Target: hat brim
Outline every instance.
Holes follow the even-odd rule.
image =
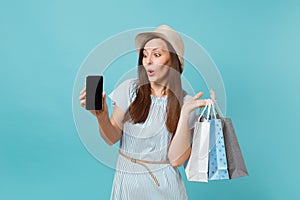
[[[167,40],[167,37],[163,34],[156,32],[145,32],[138,34],[135,39],[136,50],[139,52],[141,48],[142,49],[145,45],[145,43],[149,40],[154,37],[157,37]]]

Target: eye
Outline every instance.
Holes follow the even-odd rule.
[[[162,56],[160,55],[162,54],[158,53],[153,54],[157,57]]]
[[[145,54],[143,54],[144,59],[146,57],[148,56]]]

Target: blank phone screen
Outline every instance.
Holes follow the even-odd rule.
[[[94,75],[92,76],[87,76],[86,79],[86,109],[89,110],[102,110],[102,101],[103,83],[103,76]]]

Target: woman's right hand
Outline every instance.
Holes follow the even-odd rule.
[[[182,114],[187,114],[189,116],[192,111],[198,108],[203,107],[206,105],[207,101],[206,99],[200,99],[200,98],[203,94],[203,92],[201,92],[197,93],[193,98],[191,98],[184,103],[181,110]]]
[[[106,102],[106,94],[107,93],[103,92],[102,97],[102,108],[104,109],[100,110],[89,110],[93,115],[99,119],[100,118],[103,116],[108,116],[108,110]],[[82,89],[84,90],[81,90],[79,99],[80,101],[80,105],[85,108],[86,108],[86,88]]]

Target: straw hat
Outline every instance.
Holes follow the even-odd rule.
[[[177,54],[181,64],[181,68],[183,72],[184,66],[184,61],[183,57],[184,51],[184,45],[183,41],[181,37],[175,30],[170,27],[166,25],[159,25],[154,31],[150,32],[145,32],[137,34],[135,40],[135,44],[138,52],[140,49],[144,47],[145,43],[151,38],[154,36],[164,39],[170,43],[176,52],[173,52]]]

